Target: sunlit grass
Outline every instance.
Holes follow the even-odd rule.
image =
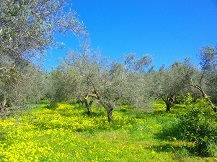
[[[140,162],[147,161],[206,161],[204,160],[214,161],[214,158],[207,158],[205,159],[191,156],[184,148],[177,139],[175,132],[165,134],[162,132],[177,123],[176,113],[166,113],[163,103],[156,103],[153,113],[140,112],[127,108],[126,106],[114,111],[114,123],[107,123],[106,114],[102,108],[94,109],[92,118],[85,114],[86,110],[77,104],[60,103],[54,107],[43,105],[29,113],[24,114],[17,116],[11,117],[5,120],[0,120],[0,161],[24,162],[27,161],[82,161],[118,161],[136,161]],[[173,111],[180,111],[184,108],[176,106]]]

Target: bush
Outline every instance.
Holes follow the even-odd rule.
[[[210,105],[204,100],[198,100],[194,103],[188,103],[187,105],[187,109],[188,109],[186,113],[180,117],[180,122],[181,128],[184,133],[184,139],[190,142],[194,143],[194,147],[190,148],[195,154],[202,156],[212,156],[217,157],[217,118],[216,114],[212,109]]]

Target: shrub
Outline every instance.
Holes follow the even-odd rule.
[[[186,108],[188,109],[186,113],[180,117],[180,122],[181,128],[184,133],[184,137],[186,141],[192,142],[195,144],[193,148],[190,148],[191,150],[192,151],[198,155],[203,156],[212,156],[217,157],[217,118],[216,114],[212,109],[210,105],[205,100],[201,99],[199,100],[198,100],[194,103],[188,103]]]

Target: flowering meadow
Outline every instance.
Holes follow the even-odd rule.
[[[177,122],[176,113],[165,113],[162,104],[156,104],[154,112],[150,113],[143,112],[128,108],[125,106],[119,108],[114,111],[114,122],[108,124],[106,114],[102,108],[94,108],[92,118],[85,113],[86,109],[77,104],[59,103],[54,108],[45,104],[41,104],[38,108],[0,120],[0,161],[7,162],[51,162],[55,161],[68,162],[90,162],[102,162],[106,161],[111,162],[119,162],[136,161],[140,162],[149,161],[216,161],[216,158],[203,158],[190,155],[185,148],[188,147],[194,147],[194,143],[188,143],[178,140],[173,133],[165,138],[161,138],[164,129],[167,129]],[[181,111],[182,107],[176,108]]]

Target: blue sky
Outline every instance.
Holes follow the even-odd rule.
[[[171,65],[176,60],[182,61],[187,56],[192,58],[192,62],[197,63],[196,55],[198,54],[200,47],[208,45],[216,46],[217,42],[217,0],[72,0],[73,9],[79,14],[81,22],[83,21],[90,35],[92,49],[101,51],[102,55],[111,59],[121,58],[125,54],[136,53],[138,57],[148,53],[153,59],[153,65],[157,68],[164,64],[167,66]],[[45,63],[46,69],[50,69],[50,66],[57,67],[57,58],[62,58],[68,48],[76,48],[78,44],[76,39],[73,35],[65,37],[57,38],[66,44],[65,50],[52,50],[52,56]]]

